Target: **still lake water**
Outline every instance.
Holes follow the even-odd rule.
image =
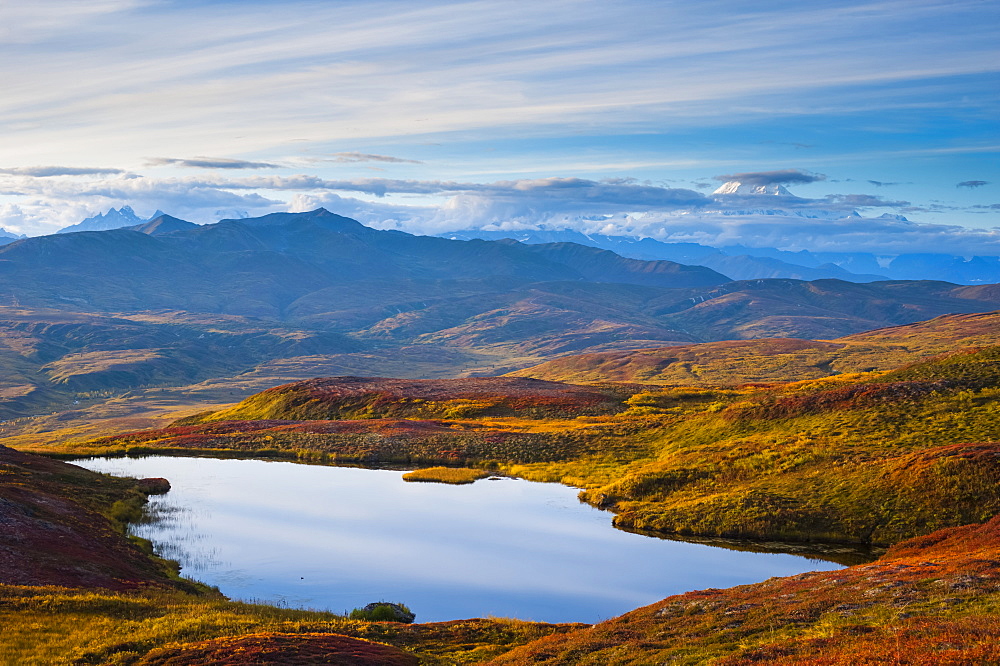
[[[381,600],[406,603],[416,614],[418,622],[496,616],[552,622],[598,622],[677,593],[711,587],[723,588],[807,571],[838,569],[840,564],[790,555],[743,552],[622,532],[611,527],[611,514],[578,502],[576,488],[511,479],[483,480],[464,486],[403,482],[400,471],[319,466],[253,460],[161,457],[93,459],[74,462],[89,469],[121,476],[168,478],[172,491],[150,499],[157,521],[135,526],[133,532],[154,542],[158,554],[180,561],[183,575],[219,587],[229,598],[340,612]]]

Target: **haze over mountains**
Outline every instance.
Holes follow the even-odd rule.
[[[933,279],[963,284],[985,284],[1000,281],[1000,257],[990,256],[967,257],[947,254],[905,254],[886,256],[860,252],[813,252],[805,250],[793,252],[767,248],[752,248],[741,245],[734,245],[717,248],[696,243],[666,243],[650,238],[586,234],[570,229],[512,230],[480,230],[445,232],[442,237],[457,239],[495,239],[510,238],[526,243],[572,242],[611,250],[623,256],[646,260],[662,259],[709,267],[736,279],[785,278],[810,280],[829,278],[860,282]]]
[[[1000,282],[1000,256],[962,256],[945,253],[924,253],[880,254],[856,251],[837,252],[802,250],[793,252],[770,247],[750,247],[740,244],[710,246],[692,242],[664,242],[648,236],[586,233],[574,229],[540,225],[536,228],[499,229],[495,228],[468,229],[443,233],[444,237],[459,239],[483,238],[492,240],[511,238],[526,243],[572,242],[611,250],[625,257],[651,260],[662,259],[709,267],[736,279],[783,278],[810,280],[830,278],[859,282],[887,280],[943,280],[960,284],[982,284]],[[826,210],[794,195],[781,184],[728,181],[712,192],[712,199],[725,204],[716,211],[706,211],[724,217],[744,217],[748,219],[787,218],[807,218],[864,224],[865,219],[856,211]],[[885,213],[873,219],[910,223],[903,215]]]

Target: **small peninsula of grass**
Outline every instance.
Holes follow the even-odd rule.
[[[410,482],[432,482],[454,484],[468,484],[480,479],[488,477],[490,473],[480,469],[440,467],[433,467],[417,470],[403,474],[403,480]]]

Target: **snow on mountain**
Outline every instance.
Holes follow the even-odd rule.
[[[794,196],[783,186],[777,183],[763,184],[744,183],[739,181],[728,181],[714,191],[712,195],[753,195]]]
[[[149,221],[138,217],[130,206],[124,205],[119,209],[111,208],[107,213],[95,215],[73,225],[63,228],[56,232],[60,234],[85,231],[103,231],[142,224]]]
[[[810,201],[796,196],[781,185],[776,183],[765,184],[747,183],[736,181],[727,181],[710,195],[723,207],[719,210],[705,211],[726,216],[779,216],[829,220],[837,220],[862,217],[857,211],[829,210],[809,205]],[[784,205],[788,208],[779,207]]]

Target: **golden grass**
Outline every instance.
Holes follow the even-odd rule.
[[[354,620],[333,613],[280,608],[155,589],[123,593],[55,587],[0,586],[0,664],[43,665],[71,663],[113,665],[135,664],[156,647],[177,646],[216,638],[270,632],[286,634],[338,634],[394,645],[424,658],[422,663],[477,663],[505,652],[511,648],[550,634],[577,629],[583,625],[559,625],[479,619],[434,624],[412,625]]]
[[[490,472],[478,469],[466,468],[432,467],[417,470],[403,474],[403,480],[410,482],[432,482],[452,484],[468,484],[480,479],[490,476]]]

